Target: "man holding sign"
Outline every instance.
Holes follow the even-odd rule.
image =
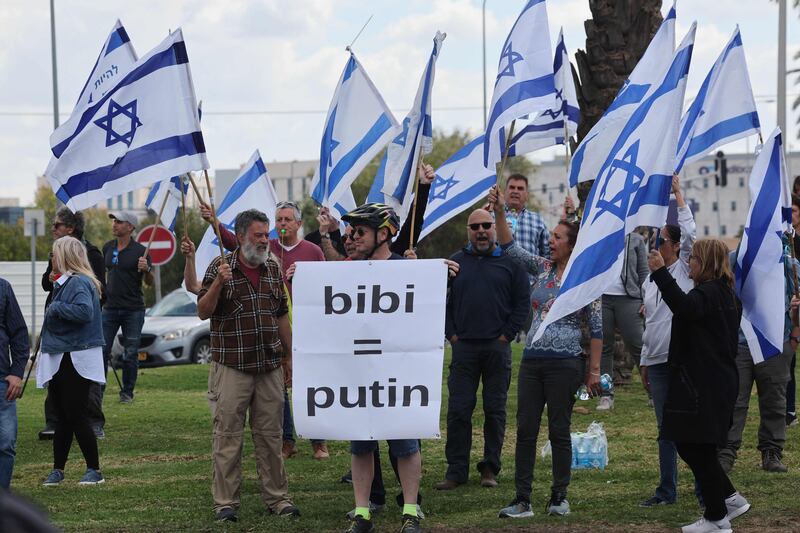
[[[293,317],[295,342],[294,411],[298,434],[306,438],[351,439],[352,475],[356,506],[349,532],[370,532],[374,530],[369,509],[370,489],[374,474],[374,455],[379,439],[388,439],[391,456],[396,457],[404,504],[401,531],[407,533],[420,532],[417,502],[421,472],[420,438],[439,437],[446,270],[443,261],[384,261],[403,258],[390,250],[391,237],[399,231],[399,220],[394,210],[384,204],[370,203],[362,206],[342,218],[351,225],[357,261],[298,264],[295,276]]]

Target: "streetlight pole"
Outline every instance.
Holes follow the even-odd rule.
[[[482,35],[483,67],[483,119],[484,131],[486,130],[487,122],[487,90],[486,83],[487,85],[486,74],[486,26],[485,22],[486,0],[483,0],[482,5]]]
[[[54,129],[59,127],[58,87],[57,74],[56,40],[55,25],[54,0],[50,0],[50,18],[51,40],[52,81],[53,93],[53,109]]]
[[[786,82],[787,74],[786,59],[787,37],[786,29],[787,11],[787,0],[779,0],[778,58],[777,111],[777,123],[785,139],[786,131]]]

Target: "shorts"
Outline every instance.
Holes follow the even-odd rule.
[[[401,458],[411,456],[420,451],[420,441],[417,439],[399,439],[397,440],[388,440],[390,454],[395,457]],[[378,447],[378,441],[351,441],[350,448],[351,454],[359,456],[370,454],[375,452]]]

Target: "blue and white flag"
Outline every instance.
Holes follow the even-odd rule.
[[[420,241],[433,231],[484,197],[496,182],[495,164],[488,170],[483,164],[483,154],[484,136],[481,135],[470,142],[449,158],[436,171],[434,181],[432,182],[424,217],[424,221],[419,237]]]
[[[685,163],[696,161],[718,147],[744,137],[760,132],[760,122],[755,103],[740,32],[738,26],[730,40],[704,80],[697,95],[682,120],[675,170],[678,174]]]
[[[361,171],[370,161],[399,131],[398,123],[355,55],[351,52],[334,94],[326,119],[320,149],[320,161],[311,184],[312,198],[322,205],[332,207],[346,192]]]
[[[209,167],[197,111],[197,105],[182,31],[178,29],[149,53],[134,64],[129,72],[82,111],[74,114],[50,136],[51,150],[58,160],[51,170],[51,178],[59,185],[55,195],[73,211],[93,206],[104,200],[176,175]]]
[[[556,92],[553,73],[551,41],[545,0],[529,0],[511,30],[503,46],[486,127],[484,153],[484,167],[488,168],[501,160],[505,148],[503,129],[514,120],[552,108],[554,104]]]
[[[412,108],[402,123],[402,131],[389,143],[375,181],[383,181],[382,192],[395,199],[398,207],[396,210],[401,219],[407,215],[413,202],[414,188],[420,156],[429,154],[432,149],[431,99],[435,73],[436,62],[446,35],[437,31],[433,41],[433,48],[420,81],[418,91]]]
[[[177,218],[177,214],[183,203],[184,198],[188,191],[188,179],[182,176],[176,176],[170,179],[155,183],[151,188],[146,199],[145,204],[147,208],[157,213],[161,212],[160,224],[167,228],[174,233],[174,229]]]
[[[570,187],[575,187],[578,183],[595,179],[602,164],[622,130],[628,123],[631,116],[656,89],[654,83],[661,79],[671,64],[675,48],[675,34],[676,12],[674,3],[642,57],[612,103],[601,118],[584,138],[571,159],[569,182]]]
[[[777,127],[767,139],[753,167],[749,181],[749,185],[752,202],[738,252],[735,269],[736,291],[742,303],[741,327],[747,340],[755,364],[783,353],[785,283],[783,246],[781,237],[787,226],[784,214],[787,208],[791,213],[791,204],[786,205],[785,191],[788,187],[781,131]]]
[[[90,74],[81,91],[71,115],[80,114],[115,84],[117,80],[124,76],[137,60],[137,55],[128,35],[121,22],[117,20],[101,49]],[[56,193],[60,185],[51,176],[52,170],[58,160],[52,154],[45,175]]]
[[[216,208],[216,212],[220,225],[234,232],[235,217],[241,212],[250,209],[257,209],[265,213],[269,219],[271,227],[274,227],[276,206],[278,202],[277,195],[270,179],[265,165],[257,149],[245,165],[237,178],[231,186],[222,202]],[[202,280],[209,265],[214,258],[219,256],[219,244],[213,227],[209,226],[206,231],[196,252],[196,269],[198,280]]]
[[[580,121],[580,111],[577,99],[576,90],[568,55],[563,36],[563,27],[559,34],[555,52],[553,66],[555,89],[555,106],[541,113],[532,121],[514,134],[509,149],[509,156],[514,156],[535,151],[547,147],[558,144],[565,144],[565,137],[571,137],[576,134],[578,125]]]
[[[602,295],[621,275],[624,257],[625,236],[641,225],[660,227],[666,222],[674,161],[687,77],[692,54],[696,26],[694,23],[690,31],[669,62],[666,73],[659,79],[650,81],[653,87],[649,94],[636,108],[619,134],[614,136],[614,142],[601,164],[586,202],[580,231],[563,277],[558,296],[532,340],[538,340],[548,325],[582,308]]]

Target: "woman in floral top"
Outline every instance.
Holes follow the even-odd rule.
[[[558,293],[562,278],[577,238],[578,224],[562,221],[553,229],[550,240],[551,260],[532,255],[515,244],[504,213],[504,197],[496,187],[489,193],[489,202],[494,205],[498,241],[506,252],[527,269],[532,278],[531,295],[533,318],[527,338],[519,373],[518,385],[517,438],[515,454],[516,469],[515,474],[516,496],[509,506],[501,510],[499,516],[518,518],[532,516],[530,500],[538,434],[544,408],[547,404],[548,427],[553,456],[551,496],[547,508],[548,514],[566,515],[570,510],[566,495],[571,473],[572,453],[570,431],[571,415],[577,389],[584,383],[591,394],[599,394],[600,363],[602,347],[602,324],[600,299],[596,300],[582,309],[549,325],[540,339],[534,342],[534,335],[550,309]],[[587,370],[581,345],[583,324],[587,324],[591,336],[589,364]]]

